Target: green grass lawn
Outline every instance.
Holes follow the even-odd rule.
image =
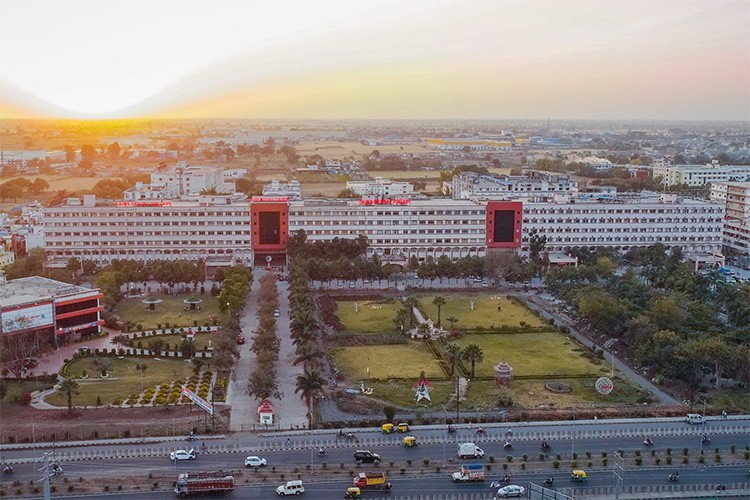
[[[79,394],[75,395],[72,404],[94,406],[99,395],[104,406],[119,398],[124,401],[132,393],[139,393],[144,389],[179,378],[190,376],[193,371],[192,364],[183,360],[167,359],[158,360],[151,358],[122,358],[106,357],[100,358],[110,362],[107,379],[99,378],[99,371],[94,362],[95,358],[91,355],[71,362],[68,368],[68,375],[79,378],[85,369],[90,378],[86,379],[75,378],[79,385]],[[63,407],[67,404],[65,396],[58,392],[46,398],[47,403]],[[143,374],[135,367],[140,360],[148,367]]]
[[[447,319],[452,316],[458,319],[455,328],[461,330],[496,327],[504,325],[519,327],[521,320],[532,326],[541,326],[546,324],[526,308],[514,302],[507,300],[504,295],[496,294],[478,295],[462,294],[458,295],[444,294],[442,297],[446,300],[446,304],[441,307],[441,318],[443,326],[447,328],[451,326]],[[420,308],[437,324],[437,308],[433,303],[435,295],[419,296]],[[474,311],[470,307],[470,301],[474,301]]]
[[[175,345],[179,346],[182,341],[182,334],[163,334],[165,335],[141,337],[134,340],[132,348],[137,348],[137,343],[140,341],[143,349],[148,349],[149,342],[154,339],[160,339],[169,345],[169,350],[175,350]],[[218,333],[194,333],[194,339],[195,345],[198,350],[207,350],[208,342],[210,339],[215,344]],[[247,336],[245,340],[249,340]]]
[[[476,364],[476,377],[494,377],[493,366],[504,360],[512,366],[514,375],[532,376],[543,375],[550,375],[558,377],[574,375],[587,375],[598,376],[609,371],[604,364],[597,365],[594,361],[582,355],[579,350],[583,349],[575,342],[558,333],[550,332],[532,332],[528,333],[488,334],[472,334],[464,335],[453,341],[462,348],[469,344],[479,344],[484,354],[484,360]],[[467,362],[466,366],[470,371],[470,366]]]
[[[710,407],[714,412],[719,412],[723,409],[734,412],[745,412],[750,405],[750,393],[739,389],[726,389],[710,396],[709,401]]]
[[[433,410],[439,410],[441,405],[447,404],[450,400],[452,395],[455,391],[455,384],[450,381],[434,381],[430,380],[434,389],[430,392],[431,402],[423,400],[417,404],[412,385],[417,382],[418,376],[412,379],[395,379],[379,381],[367,382],[366,385],[373,388],[373,393],[371,397],[383,400],[400,407],[417,409],[422,408],[429,408]]]
[[[353,384],[369,378],[381,379],[396,378],[404,378],[417,380],[421,371],[424,370],[427,378],[441,377],[445,376],[437,361],[426,346],[420,342],[410,342],[406,344],[360,346],[351,346],[334,349],[333,355],[339,368],[344,376]],[[367,370],[368,366],[370,370],[368,378]]]
[[[358,333],[387,333],[396,331],[394,321],[397,311],[403,307],[400,301],[396,300],[381,300],[383,301],[336,301],[336,313],[343,326],[346,331]],[[355,312],[355,302],[358,304],[358,312]]]
[[[124,321],[131,321],[137,325],[141,324],[144,330],[155,329],[159,323],[163,326],[167,323],[179,326],[194,326],[194,321],[198,321],[198,325],[202,326],[206,323],[210,323],[208,315],[221,316],[217,300],[209,294],[200,295],[186,294],[175,296],[169,296],[165,294],[153,294],[148,297],[163,299],[162,303],[156,305],[157,310],[148,310],[142,302],[144,298],[125,298],[119,301],[115,308],[115,313]],[[182,300],[193,297],[203,299],[202,310],[184,310],[185,305]]]
[[[10,404],[19,402],[24,393],[52,388],[54,384],[50,382],[34,381],[21,381],[9,379],[1,381],[5,388],[4,395],[0,400],[0,404]]]

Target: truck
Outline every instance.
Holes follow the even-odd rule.
[[[452,475],[453,482],[464,482],[483,481],[485,478],[485,469],[483,464],[477,463],[470,464],[466,464],[462,465],[460,470]]]
[[[175,484],[175,494],[183,498],[192,495],[221,494],[233,491],[234,487],[234,476],[221,471],[215,472],[180,473]]]
[[[353,486],[363,489],[368,489],[391,490],[391,483],[387,482],[387,478],[385,472],[381,472],[380,474],[375,473],[367,473],[361,472],[353,480]]]
[[[479,458],[484,456],[484,451],[472,442],[467,442],[459,445],[457,455],[460,458]]]

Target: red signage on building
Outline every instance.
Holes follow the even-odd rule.
[[[266,202],[283,202],[285,203],[289,201],[288,197],[274,197],[256,196],[252,196],[250,200],[251,202],[256,203],[261,202],[259,203]]]
[[[409,199],[404,199],[398,198],[396,199],[360,199],[359,204],[364,206],[381,205],[409,205],[411,200]]]
[[[160,201],[121,201],[115,202],[115,207],[168,207],[172,206],[172,202],[159,200]]]

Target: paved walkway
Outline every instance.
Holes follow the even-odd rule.
[[[37,357],[38,365],[26,374],[29,376],[57,374],[61,369],[65,359],[71,359],[76,351],[83,346],[88,347],[92,352],[96,349],[110,349],[118,347],[110,341],[110,336],[115,336],[118,332],[114,332],[109,335],[81,341],[58,347],[58,349],[49,352]],[[109,330],[103,329],[106,333]]]
[[[256,398],[248,396],[246,391],[248,378],[256,366],[256,357],[250,350],[253,336],[258,327],[258,299],[259,281],[267,272],[262,269],[254,269],[254,279],[253,288],[248,296],[247,304],[239,320],[247,343],[241,347],[241,356],[229,385],[227,395],[227,403],[231,406],[230,431],[249,431],[259,428],[257,422],[257,408],[260,403]],[[288,291],[287,282],[278,282],[280,316],[277,320],[277,334],[280,340],[279,359],[277,363],[277,377],[279,390],[282,394],[281,400],[271,400],[276,410],[276,428],[283,429],[303,428],[307,425],[307,409],[299,395],[295,394],[296,376],[302,373],[302,366],[292,366],[295,355],[295,350],[290,334],[290,325],[288,303]]]

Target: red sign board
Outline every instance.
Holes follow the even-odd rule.
[[[396,199],[360,199],[359,204],[364,206],[381,205],[409,205],[411,200],[409,199],[404,199],[398,198]]]
[[[172,206],[172,202],[159,200],[160,201],[121,201],[115,202],[115,207],[168,207]]]
[[[285,203],[289,201],[288,197],[274,197],[256,196],[252,196],[250,200],[252,202],[283,202]]]

